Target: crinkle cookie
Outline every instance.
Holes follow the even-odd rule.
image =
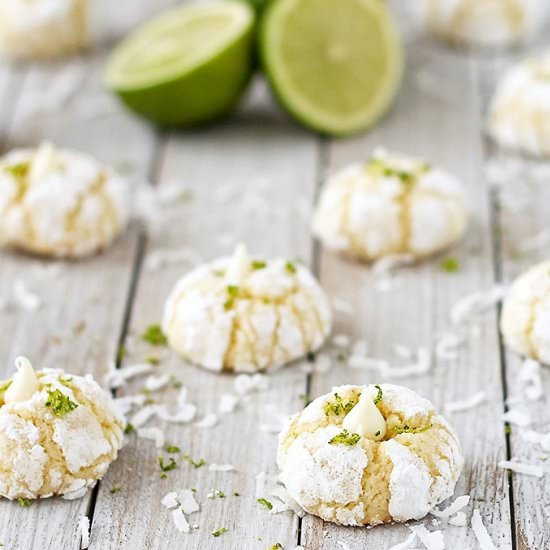
[[[499,83],[491,103],[488,121],[488,131],[492,138],[500,145],[505,148],[517,150],[535,156],[545,156],[550,155],[550,51],[538,57],[528,59],[510,69]]]
[[[471,46],[490,47],[503,47],[524,41],[536,34],[545,22],[548,14],[548,6],[546,0],[415,0],[412,7],[416,9],[422,25],[433,34],[449,42]]]
[[[1,0],[0,5],[0,56],[12,59],[21,60],[44,59],[77,52],[83,49],[87,44],[89,39],[88,20],[88,0]]]
[[[520,354],[550,365],[550,260],[528,269],[514,281],[504,301],[501,319],[501,329],[506,346]]]
[[[357,259],[368,261],[395,254],[410,254],[416,257],[425,257],[446,248],[455,242],[463,235],[468,220],[463,189],[459,181],[447,172],[430,166],[423,161],[377,150],[368,163],[352,165],[333,176],[324,187],[314,216],[313,230],[326,246]]]
[[[250,257],[241,244],[232,257],[225,257],[198,268],[186,275],[178,282],[167,301],[164,312],[163,329],[172,348],[185,358],[208,369],[241,372],[251,372],[276,368],[299,358],[321,347],[331,330],[332,316],[326,296],[313,275],[301,264],[284,259],[266,259],[256,256]]]
[[[27,252],[54,257],[77,258],[92,254],[110,245],[126,227],[129,215],[129,190],[127,182],[89,156],[76,152],[54,149],[50,144],[44,144],[37,150],[15,150],[0,159],[0,244]]]
[[[84,377],[65,374],[62,370],[46,369],[35,372],[27,359],[20,357],[15,361],[19,371],[9,380],[0,382],[0,496],[10,499],[23,498],[31,499],[62,495],[66,498],[79,498],[103,476],[121,448],[124,424],[109,395],[88,375]]]
[[[373,525],[395,521],[403,522],[424,517],[433,507],[452,495],[463,466],[463,457],[457,436],[444,419],[436,413],[431,403],[408,388],[389,384],[363,386],[342,386],[334,388],[332,392],[316,399],[301,412],[292,417],[288,425],[279,436],[278,462],[281,472],[281,479],[292,497],[308,512],[325,520],[344,525]]]

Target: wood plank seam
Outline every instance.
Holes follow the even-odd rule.
[[[128,335],[132,314],[132,310],[138,287],[147,245],[147,229],[144,225],[139,232],[137,241],[136,254],[133,264],[129,287],[121,325],[117,348],[114,359],[115,368],[119,369],[122,365],[122,359],[121,354],[117,352],[123,347]],[[157,132],[154,142],[148,177],[150,185],[154,187],[158,185],[158,181],[162,168],[162,160],[165,147],[167,140],[167,135]],[[102,480],[99,480],[93,489],[90,496],[87,509],[87,515],[92,529],[95,509]],[[117,390],[111,390],[112,396],[116,398]]]
[[[501,214],[501,207],[498,189],[492,188],[483,174],[483,182],[487,189],[490,209],[489,214],[491,244],[494,279],[496,284],[504,284],[503,263],[503,257],[500,220]],[[507,375],[508,367],[503,339],[499,323],[502,310],[502,301],[496,305],[496,326],[498,346],[498,351],[500,362],[500,373],[503,396],[503,413],[508,412],[509,408],[507,402],[509,394]],[[508,497],[510,513],[510,523],[512,550],[517,550],[517,535],[515,511],[515,500],[513,478],[510,472],[506,472],[507,478]],[[475,68],[475,75],[479,101],[478,111],[481,121],[480,127],[483,128],[484,108],[486,99],[484,91],[483,75],[485,71],[483,62],[479,63],[473,61]],[[482,135],[482,166],[489,159],[494,151],[494,147],[488,135]],[[510,433],[505,430],[505,438],[506,460],[512,460],[512,446]]]

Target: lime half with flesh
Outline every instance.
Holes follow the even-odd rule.
[[[403,56],[398,31],[384,0],[277,0],[271,4],[264,17],[261,30],[261,45],[264,68],[274,90],[283,106],[302,123],[316,130],[332,135],[346,135],[366,129],[380,118],[390,107],[400,84],[403,66]]]
[[[140,27],[117,47],[110,58],[106,73],[106,85],[115,92],[128,107],[143,116],[163,126],[184,126],[197,124],[215,119],[227,113],[237,102],[247,83],[252,70],[252,60],[254,13],[245,3],[234,1],[228,1],[217,4],[184,6],[167,11]]]

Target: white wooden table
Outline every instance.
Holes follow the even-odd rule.
[[[174,179],[185,181],[193,195],[178,206],[175,219],[156,236],[136,224],[110,251],[89,260],[48,270],[49,262],[3,252],[0,256],[0,298],[10,298],[15,280],[22,280],[45,301],[37,314],[15,308],[0,313],[0,378],[11,374],[15,356],[25,353],[38,366],[61,366],[74,373],[93,373],[100,382],[121,345],[132,348],[123,363],[134,363],[155,351],[136,341],[146,327],[160,321],[163,301],[175,281],[192,266],[178,265],[150,273],[143,268],[146,255],[160,248],[189,246],[207,260],[229,252],[237,241],[245,241],[253,252],[298,257],[308,262],[333,300],[352,304],[352,314],[337,311],[335,333],[369,341],[369,354],[397,362],[393,345],[432,346],[437,336],[450,328],[449,309],[461,296],[511,279],[524,268],[548,256],[545,248],[518,255],[518,245],[550,224],[550,186],[548,166],[520,159],[512,167],[520,172],[517,181],[498,187],[488,185],[487,163],[510,160],[483,139],[483,120],[487,100],[501,71],[524,52],[478,57],[441,46],[412,33],[407,39],[408,69],[396,107],[374,131],[348,140],[327,140],[295,126],[276,106],[259,78],[238,113],[220,124],[202,129],[162,134],[133,117],[102,89],[100,76],[108,47],[67,63],[0,68],[0,131],[2,152],[19,145],[34,145],[44,139],[88,152],[139,179],[162,185]],[[172,424],[164,426],[168,441],[195,458],[236,465],[238,473],[215,473],[183,462],[163,481],[157,462],[159,451],[149,442],[132,436],[102,482],[82,500],[49,499],[26,508],[0,500],[0,541],[7,550],[79,549],[78,516],[87,515],[92,519],[92,550],[182,549],[265,550],[278,542],[287,550],[300,544],[307,549],[339,550],[343,541],[353,550],[383,550],[404,539],[409,529],[398,525],[364,529],[341,528],[308,516],[301,520],[289,513],[270,515],[255,502],[255,474],[275,471],[276,436],[258,429],[267,402],[285,414],[303,407],[303,394],[314,397],[329,390],[334,384],[375,382],[372,372],[348,368],[329,346],[336,365],[327,372],[307,373],[299,367],[289,367],[269,376],[270,387],[210,430]],[[388,292],[380,292],[368,267],[341,259],[312,241],[309,229],[311,206],[326,175],[349,162],[364,159],[378,145],[424,157],[458,174],[467,186],[473,218],[467,238],[450,254],[460,261],[457,274],[441,270],[441,257],[400,271]],[[506,434],[501,418],[522,362],[501,348],[495,310],[481,320],[478,334],[471,334],[456,360],[437,360],[429,373],[399,381],[433,400],[437,408],[482,390],[490,397],[487,404],[451,416],[463,443],[467,463],[455,494],[471,494],[469,513],[477,507],[498,549],[541,550],[550,548],[550,476],[541,479],[506,473],[496,462],[514,456],[538,464],[542,453],[525,444],[515,429]],[[168,355],[159,368],[182,380],[203,414],[216,409],[221,394],[232,391],[232,376],[211,374]],[[196,487],[202,506],[198,529],[188,536],[177,531],[159,500],[169,490]],[[116,36],[133,22],[173,2],[169,0],[135,0],[129,17],[127,3],[110,3],[108,35]],[[444,531],[448,550],[478,549],[471,528],[451,527]],[[550,428],[550,412],[546,399],[530,405],[539,432]],[[226,492],[226,499],[206,499],[212,487]],[[175,400],[176,389],[154,395],[155,399]],[[217,539],[211,532],[223,526],[229,531]],[[550,393],[549,370],[543,373],[545,390]],[[139,381],[124,392],[139,391]]]

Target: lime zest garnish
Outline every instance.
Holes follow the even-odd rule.
[[[148,327],[145,331],[142,336],[142,340],[149,343],[154,346],[166,346],[168,341],[166,336],[163,332],[159,324],[153,324]]]
[[[273,504],[268,500],[264,498],[258,498],[257,501],[258,503],[263,505],[264,506],[269,510],[272,510],[273,508]]]
[[[329,440],[328,444],[338,444],[342,445],[353,446],[357,444],[360,439],[360,435],[356,433],[349,433],[345,428],[344,430]]]
[[[58,389],[54,390],[48,390],[48,398],[45,403],[46,406],[51,409],[54,415],[58,417],[63,417],[78,407],[78,404],[74,402],[65,394]]]

